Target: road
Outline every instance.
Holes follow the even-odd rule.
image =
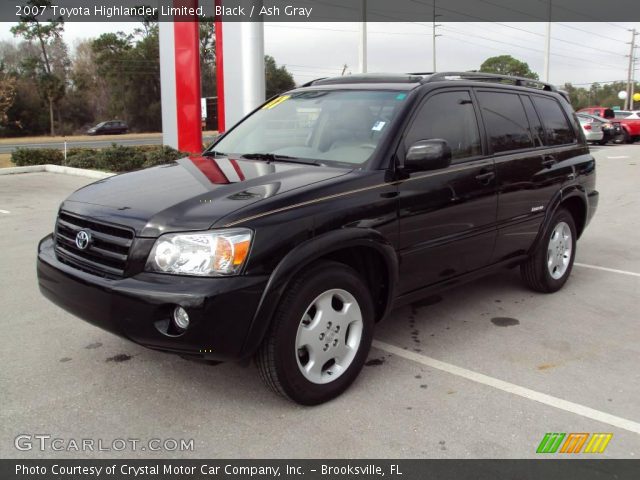
[[[640,146],[594,147],[598,163],[599,210],[577,246],[577,263],[564,290],[548,296],[526,290],[515,269],[445,292],[396,311],[377,328],[374,347],[360,377],[342,397],[314,408],[298,406],[272,394],[261,383],[256,369],[229,363],[211,367],[146,349],[78,320],[47,301],[37,290],[34,264],[38,240],[52,230],[58,205],[70,192],[90,182],[83,178],[47,173],[0,176],[0,249],[4,254],[0,267],[1,336],[0,415],[0,457],[5,458],[264,458],[532,458],[546,432],[611,432],[613,436],[605,452],[595,458],[640,458],[640,331],[637,314],[640,307],[640,189]],[[109,446],[114,439],[194,439],[194,450],[185,452],[117,451],[17,451],[13,441],[20,434],[48,434],[61,439],[101,439]]]
[[[67,142],[67,148],[105,148],[115,144],[123,146],[158,145],[162,145],[162,137],[159,135],[151,135],[147,137],[143,137],[129,138],[115,135],[106,140],[102,139],[103,137],[94,140],[89,137],[85,140],[72,140]],[[43,142],[23,143],[18,142],[8,144],[4,143],[0,143],[0,154],[5,153],[11,153],[18,148],[27,148],[31,149],[48,148],[53,148],[64,149],[64,142],[54,142],[42,141]],[[203,141],[206,145],[215,138],[215,135],[207,135],[203,137]]]

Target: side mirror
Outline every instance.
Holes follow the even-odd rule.
[[[408,170],[417,171],[434,170],[448,167],[451,163],[452,156],[451,149],[446,140],[440,139],[431,139],[429,140],[421,140],[414,143],[408,150],[405,159],[405,168]]]

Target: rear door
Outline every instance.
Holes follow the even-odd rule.
[[[571,156],[577,142],[577,136],[558,101],[551,97],[521,94],[511,91],[479,90],[477,94],[486,128],[490,147],[496,163],[498,190],[498,234],[493,259],[493,263],[526,254],[536,237],[547,208],[552,198],[559,190],[571,171],[571,167],[563,164],[563,160]]]
[[[495,239],[495,227],[497,204],[494,164],[483,153],[481,123],[469,89],[458,88],[454,89],[440,89],[430,93],[421,103],[405,132],[398,156],[404,159],[404,152],[416,141],[436,138],[446,140],[452,150],[452,165],[446,169],[411,173],[409,178],[399,185],[399,243],[401,259],[399,293],[403,294],[438,282],[442,282],[485,265],[490,261]]]

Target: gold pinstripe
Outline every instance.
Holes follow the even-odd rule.
[[[260,218],[273,214],[293,209],[352,194],[375,189],[385,187],[391,185],[399,185],[403,183],[436,176],[447,173],[454,173],[472,168],[476,168],[483,163],[473,163],[475,164],[462,166],[455,168],[426,174],[392,182],[388,182],[330,195],[272,210],[244,218],[224,225],[224,228],[234,226],[244,222]],[[492,164],[487,161],[487,165]]]

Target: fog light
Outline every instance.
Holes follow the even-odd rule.
[[[189,316],[185,309],[178,305],[174,310],[173,315],[173,319],[174,323],[179,329],[184,330],[188,328],[190,321]]]

